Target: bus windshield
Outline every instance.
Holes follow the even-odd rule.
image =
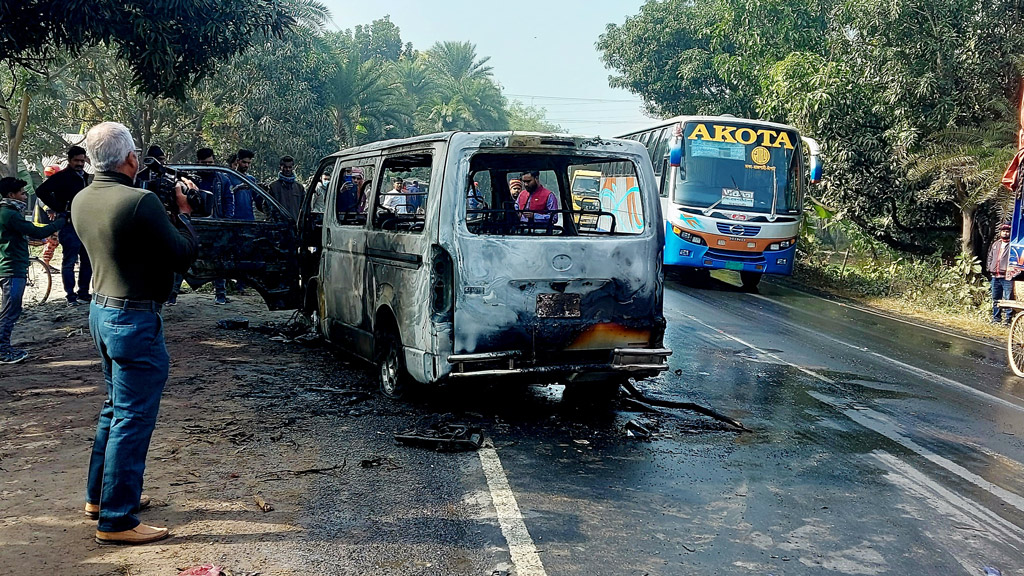
[[[767,214],[773,211],[777,214],[799,214],[802,207],[802,155],[800,149],[801,141],[797,132],[770,128],[763,125],[712,121],[688,122],[683,129],[683,156],[674,200],[677,204],[698,208],[719,207],[726,210],[763,213]]]

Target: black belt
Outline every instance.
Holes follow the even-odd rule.
[[[160,313],[162,308],[162,303],[158,303],[150,300],[135,300],[111,297],[96,293],[94,293],[92,299],[97,306],[124,310],[129,311],[146,311]]]

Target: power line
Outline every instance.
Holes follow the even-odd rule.
[[[518,94],[506,93],[506,96],[509,96],[517,98],[524,98],[548,100],[558,100],[584,102],[598,102],[609,103],[613,102],[632,103],[642,103],[642,100],[638,99],[610,99],[588,98],[563,97],[538,95]]]

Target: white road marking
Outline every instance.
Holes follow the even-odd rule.
[[[534,542],[529,533],[518,505],[496,451],[488,441],[487,446],[480,448],[478,452],[501,530],[508,544],[511,558],[518,576],[546,576],[546,572],[540,559]]]
[[[849,343],[827,335],[815,330],[793,323],[794,327],[813,333],[817,337],[872,355],[917,376],[928,379],[982,398],[993,403],[1024,412],[1024,407],[1013,402],[985,392],[957,381],[897,360],[866,348]],[[696,322],[744,345],[831,384],[836,382],[819,374],[811,372],[797,365],[783,360],[776,355],[765,352],[756,347],[699,320],[693,316],[684,313],[684,315]]]
[[[787,288],[800,293],[838,306],[852,309],[902,323],[950,336],[969,341],[990,347],[1002,350],[1003,346],[998,345],[968,336],[914,322],[857,305],[834,301],[806,291],[786,286]],[[788,307],[798,309],[798,308],[758,294],[750,294],[754,297],[764,299],[777,304]]]
[[[893,455],[883,451],[876,451],[871,454],[884,468],[889,470],[886,477],[891,483],[907,492],[912,498],[904,505],[911,509],[919,502],[928,503],[936,512],[945,517],[946,522],[923,522],[922,529],[928,536],[940,542],[945,548],[969,574],[977,573],[980,559],[990,559],[999,556],[999,551],[992,549],[992,541],[978,536],[986,535],[1016,551],[1015,557],[1020,558],[1020,551],[1024,546],[1024,530],[994,513],[970,498],[953,492]],[[1012,567],[1003,565],[1003,570],[1010,573],[1007,569]]]
[[[848,409],[826,396],[809,390],[808,394],[822,402],[835,408],[854,421],[894,441],[915,452],[941,467],[986,491],[1024,513],[1024,497],[1011,492],[971,472],[965,468],[919,445],[899,432],[896,426],[878,412],[865,408],[858,410]],[[835,384],[835,381],[821,374],[783,359],[777,355],[763,350],[704,322],[688,314],[683,314],[693,321],[756,351],[774,359],[826,383]],[[1020,410],[1024,409],[1014,404],[1008,404]],[[974,391],[985,396],[991,396],[978,391]],[[995,397],[990,397],[996,400],[1002,400]],[[868,419],[867,415],[874,415]]]
[[[920,445],[901,433],[898,426],[881,413],[865,407],[854,409],[846,407],[840,400],[810,390],[808,394],[818,400],[836,409],[855,422],[892,440],[939,466],[984,490],[1020,511],[1024,513],[1024,497],[1009,491],[987,480],[956,463]]]

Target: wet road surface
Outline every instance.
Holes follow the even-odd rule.
[[[668,409],[655,414],[563,394],[559,386],[522,388],[450,387],[411,403],[384,403],[386,414],[322,423],[324,459],[370,453],[386,455],[378,480],[342,485],[325,478],[309,511],[310,545],[307,566],[348,565],[342,573],[375,573],[387,567],[407,573],[599,575],[642,574],[980,574],[987,565],[1008,574],[1024,574],[1024,381],[1011,376],[1000,343],[961,337],[832,302],[774,283],[763,283],[760,294],[744,294],[718,279],[698,288],[670,278],[666,287],[667,345],[674,350],[670,373],[637,386],[653,397],[696,402],[743,422],[753,432],[741,433],[705,416]],[[481,425],[494,446],[475,453],[444,454],[393,445],[391,431],[432,419],[449,419]],[[361,447],[330,440],[335,426],[345,426],[346,437],[366,439]],[[655,433],[649,440],[629,435],[630,420]],[[402,466],[387,468],[392,453]]]

